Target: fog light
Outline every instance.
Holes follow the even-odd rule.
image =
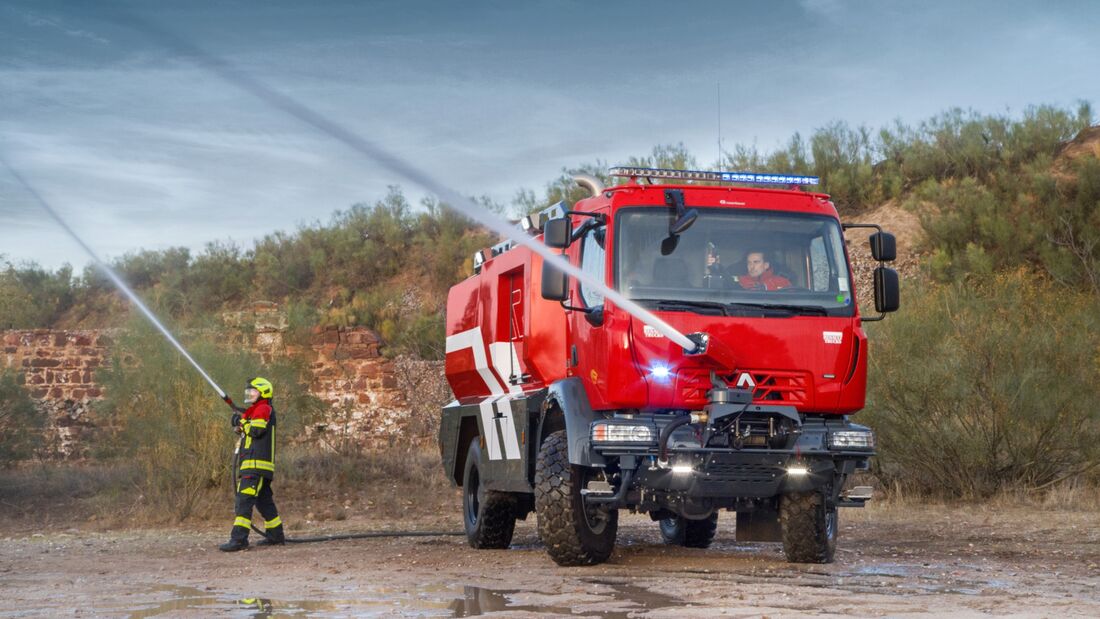
[[[828,439],[829,447],[835,449],[874,449],[875,445],[875,440],[874,435],[871,431],[855,430],[845,430],[841,431],[831,432]]]
[[[787,474],[791,476],[804,476],[808,474],[809,470],[806,466],[798,465],[794,465],[787,468]]]
[[[689,464],[676,464],[671,467],[673,474],[687,474],[693,472],[693,466]]]

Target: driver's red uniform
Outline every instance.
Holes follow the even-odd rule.
[[[765,290],[775,290],[791,286],[790,282],[787,278],[774,274],[773,270],[769,268],[758,277],[753,277],[747,274],[739,275],[738,282],[744,289]]]

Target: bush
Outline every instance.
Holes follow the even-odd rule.
[[[45,425],[45,416],[36,407],[33,401],[24,389],[17,373],[4,368],[0,373],[0,466],[33,456],[34,448],[42,443],[41,431]]]
[[[909,293],[904,313],[876,325],[871,332],[871,361],[867,412],[861,417],[877,431],[882,451],[876,465],[882,480],[922,492],[954,497],[984,497],[1002,490],[1042,487],[1085,472],[1100,463],[1100,424],[1094,404],[1100,397],[1100,311],[1091,295],[1067,291],[1030,272],[1022,270],[993,276],[989,281],[918,286]]]
[[[1085,156],[1072,163],[1069,175],[1055,171],[1049,159],[1041,159],[1017,172],[1000,171],[987,183],[971,178],[943,182],[929,181],[920,187],[909,202],[910,208],[919,211],[929,246],[933,251],[933,274],[939,281],[950,281],[970,273],[988,275],[991,271],[1027,265],[1042,268],[1060,283],[1073,288],[1091,290],[1100,300],[1100,158]]]
[[[188,362],[155,331],[143,322],[133,321],[114,347],[111,365],[99,373],[107,395],[98,407],[110,430],[101,443],[98,456],[131,458],[143,469],[138,486],[148,505],[164,508],[174,520],[196,513],[216,487],[226,488],[231,478],[230,463],[236,439],[229,424],[230,411]],[[208,332],[205,337],[189,338],[189,352],[230,395],[239,397],[247,379],[258,374],[271,380],[275,388],[274,402],[278,417],[280,441],[287,442],[320,412],[320,403],[307,392],[307,380],[303,369],[286,360],[264,365],[254,355],[217,346],[218,332]]]

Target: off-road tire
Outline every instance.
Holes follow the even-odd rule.
[[[550,556],[558,565],[567,566],[593,565],[606,561],[613,552],[617,532],[618,510],[590,508],[586,511],[586,505],[580,491],[586,482],[587,469],[571,464],[568,460],[566,431],[558,431],[549,435],[542,443],[536,464],[535,479],[535,507],[539,534]]]
[[[784,552],[789,562],[804,563],[829,563],[833,561],[836,547],[838,527],[837,512],[835,506],[831,511],[827,508],[824,495],[818,492],[788,494],[781,497],[779,509],[779,518],[781,527]]]
[[[692,520],[678,516],[661,519],[659,523],[662,536],[666,543],[695,548],[708,548],[713,541],[717,530],[718,514],[716,513],[702,520]]]
[[[463,476],[463,521],[469,545],[477,549],[503,549],[510,545],[514,533],[515,523],[515,498],[509,493],[485,490],[480,485],[482,458],[479,438],[475,437],[469,445]]]

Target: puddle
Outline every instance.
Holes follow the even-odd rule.
[[[455,599],[449,606],[455,617],[469,617],[504,611],[515,612],[546,613],[579,617],[597,617],[607,619],[629,619],[651,610],[686,606],[677,598],[652,591],[630,583],[606,580],[584,580],[593,588],[584,593],[546,594],[521,590],[499,590],[470,586],[464,587],[464,597]],[[561,600],[560,605],[555,603],[556,599]]]
[[[342,600],[308,600],[292,601],[263,598],[234,599],[222,593],[175,585],[159,585],[146,590],[149,601],[126,604],[117,599],[115,608],[97,608],[110,614],[119,613],[132,619],[172,616],[200,617],[219,616],[250,618],[355,616],[360,617],[472,617],[490,613],[528,613],[612,619],[629,619],[657,609],[684,607],[684,602],[675,597],[655,592],[627,581],[589,579],[580,581],[581,588],[555,593],[516,589],[495,589],[472,586],[463,586],[462,597],[455,597],[455,588],[419,587],[377,590],[347,589],[336,593]]]
[[[136,619],[181,614],[185,611],[194,611],[194,616],[209,616],[215,614],[254,618],[285,617],[306,617],[337,610],[341,607],[334,602],[300,601],[283,602],[262,598],[247,598],[234,600],[195,588],[170,585],[165,585],[152,588],[154,592],[165,592],[173,595],[171,599],[161,602],[150,603],[147,608],[130,611],[129,618]]]

